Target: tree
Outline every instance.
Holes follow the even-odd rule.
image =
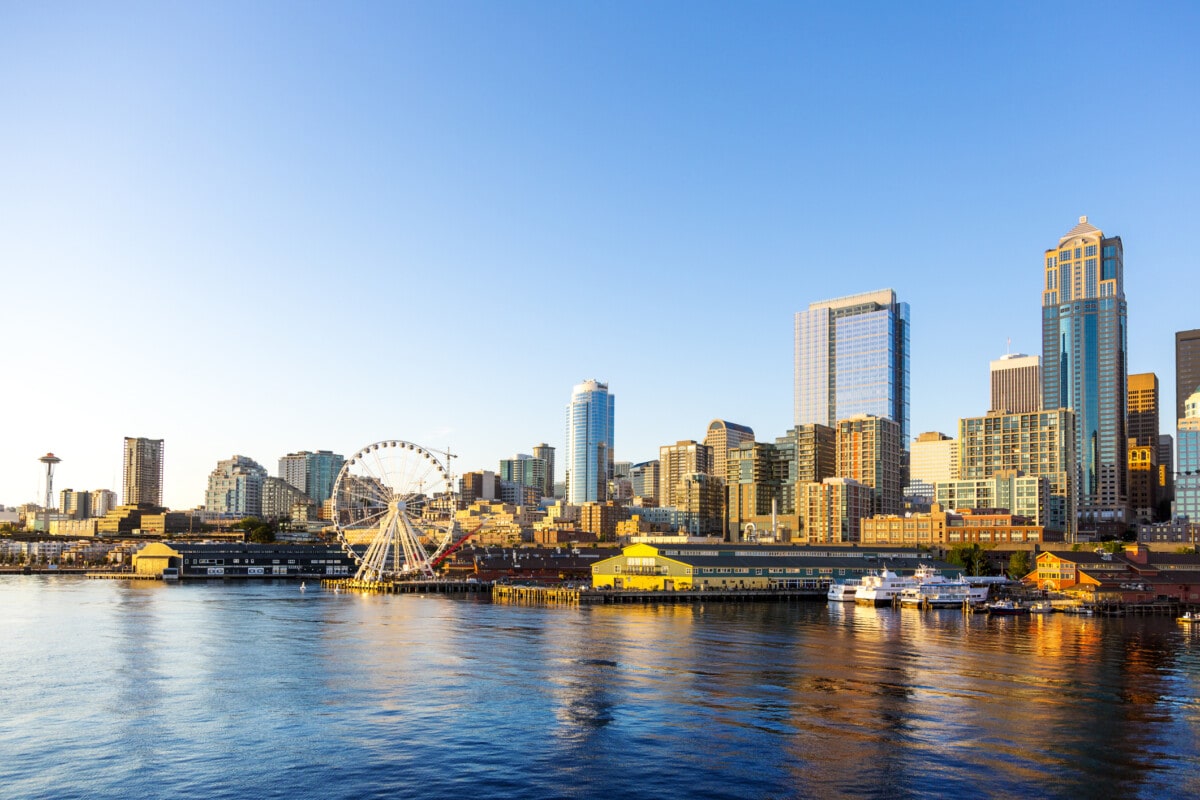
[[[968,575],[986,575],[988,568],[988,563],[984,549],[977,543],[955,545],[948,553],[946,559],[949,563],[962,567]]]
[[[1008,568],[1008,578],[1015,580],[1019,580],[1032,571],[1030,555],[1028,551],[1021,550],[1013,553],[1010,558]]]

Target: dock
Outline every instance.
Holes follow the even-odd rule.
[[[491,592],[492,584],[482,582],[448,581],[364,581],[353,579],[327,579],[320,582],[323,589],[385,594],[478,594]]]
[[[625,590],[568,589],[555,587],[498,585],[492,587],[492,600],[498,602],[556,605],[571,604],[642,605],[716,603],[807,602],[826,600],[826,591],[817,589],[717,590],[649,591]]]

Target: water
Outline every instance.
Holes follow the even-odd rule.
[[[1022,619],[804,604],[549,608],[496,605],[465,598],[333,594],[291,583],[134,584],[60,577],[0,578],[0,796],[27,798],[141,797],[454,798],[1127,797],[1200,797],[1200,633],[1165,618],[1088,619],[1058,615]]]

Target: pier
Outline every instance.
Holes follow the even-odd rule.
[[[491,592],[492,584],[481,582],[456,581],[364,581],[353,579],[327,579],[320,581],[322,588],[333,591],[338,590],[386,594],[475,594]]]
[[[497,585],[492,587],[492,601],[551,605],[570,604],[601,604],[614,605],[633,604],[648,605],[671,604],[690,604],[710,602],[727,603],[794,602],[826,601],[826,590],[809,589],[723,590],[708,589],[703,590],[661,591],[574,589],[552,587]]]

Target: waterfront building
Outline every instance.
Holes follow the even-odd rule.
[[[593,379],[576,385],[566,412],[566,499],[572,504],[580,505],[586,502],[601,502],[607,499],[608,483],[613,473],[614,421],[615,397],[609,393],[607,384]]]
[[[180,578],[207,578],[346,577],[354,574],[356,567],[354,560],[338,544],[315,544],[274,543],[270,544],[236,543],[151,542],[132,556],[134,574],[143,575],[162,575],[165,568],[175,569]]]
[[[292,485],[282,478],[268,476],[263,480],[261,492],[261,517],[265,520],[281,520],[295,517],[294,509],[298,506],[311,507],[311,514],[315,514],[316,504],[307,494]],[[307,517],[310,512],[305,510],[302,515]]]
[[[1185,519],[1191,522],[1200,522],[1200,386],[1185,400],[1184,407],[1185,416],[1177,421],[1177,445],[1176,456],[1178,466],[1175,483],[1175,497],[1172,508],[1172,519]]]
[[[869,545],[924,546],[952,547],[961,544],[997,545],[1039,543],[1044,540],[1044,529],[1029,518],[997,509],[964,509],[952,511],[935,502],[929,512],[906,515],[879,515],[861,520],[862,544]]]
[[[533,448],[533,457],[542,461],[544,465],[544,482],[541,493],[543,497],[555,497],[555,448],[545,443],[540,443]]]
[[[1200,387],[1200,329],[1175,332],[1175,337],[1176,419],[1185,417],[1184,404],[1187,398]]]
[[[1126,412],[1127,309],[1123,284],[1123,247],[1120,237],[1107,237],[1084,218],[1044,254],[1045,279],[1042,292],[1043,330],[1043,397],[1046,408],[1070,408],[1074,413],[1074,451],[1077,475],[1077,508],[1081,523],[1091,528],[1101,523],[1122,523],[1128,520]]]
[[[1192,522],[1181,519],[1176,519],[1163,522],[1150,524],[1143,524],[1138,526],[1138,541],[1150,545],[1186,545],[1194,549],[1200,541],[1200,521]]]
[[[659,498],[658,489],[661,477],[660,461],[656,460],[636,464],[632,467],[630,476],[632,497],[635,504],[641,506],[659,506]]]
[[[1040,411],[1042,407],[1042,382],[1039,357],[1022,354],[1007,354],[998,359],[990,362],[990,379],[991,391],[990,412],[1023,413]]]
[[[908,441],[910,395],[909,368],[910,311],[907,303],[898,302],[894,290],[884,290],[812,303],[806,311],[796,313],[794,328],[794,424],[818,423],[832,427],[840,420],[863,414],[889,418],[899,424],[902,446]]]
[[[883,566],[900,575],[911,575],[922,566],[933,567],[949,577],[961,576],[961,568],[932,558],[928,552],[912,548],[887,546],[870,548],[853,545],[825,545],[805,547],[776,543],[761,544],[731,543],[709,544],[686,540],[661,544],[641,542],[625,546],[620,553],[596,562],[592,568],[592,584],[594,588],[654,591],[687,590],[795,589],[826,590],[832,580],[852,580],[877,571]]]
[[[964,479],[939,483],[935,491],[935,502],[943,508],[951,510],[972,509],[1003,509],[1017,516],[1031,520],[1035,524],[1044,527],[1049,509],[1052,505],[1049,479],[1041,476],[1023,475],[1014,470],[997,470],[990,478]],[[1061,537],[1062,529],[1056,529],[1056,533]]]
[[[1142,523],[1152,522],[1156,517],[1159,495],[1160,472],[1159,467],[1159,382],[1155,373],[1128,374],[1127,385],[1127,463],[1128,495],[1134,519]]]
[[[709,423],[703,444],[711,449],[710,473],[724,482],[726,478],[728,453],[730,449],[738,447],[742,442],[754,440],[754,432],[750,427],[715,418]]]
[[[257,517],[262,515],[262,489],[268,475],[267,470],[251,458],[235,454],[229,459],[221,460],[210,474],[205,499],[205,510],[210,513]]]
[[[149,504],[160,507],[162,500],[164,449],[163,439],[156,439],[125,437],[124,442],[123,475],[123,501],[125,505]]]
[[[117,506],[117,496],[114,491],[107,489],[98,489],[90,491],[90,513],[92,517],[101,517]]]
[[[894,514],[900,512],[901,504],[903,439],[900,425],[891,419],[867,414],[862,414],[848,419],[838,420],[836,428],[837,477],[852,479],[873,488],[872,513]]]
[[[843,477],[831,477],[818,482],[801,483],[797,485],[797,508],[799,537],[793,535],[792,540],[807,544],[833,544],[859,542],[861,534],[860,521],[871,515],[876,495],[871,487],[852,479]]]
[[[1039,520],[1044,527],[1062,534],[1072,541],[1076,530],[1075,459],[1074,416],[1068,408],[1021,414],[990,413],[986,416],[961,418],[959,425],[960,480],[975,480],[991,478],[1002,472],[1014,471],[1022,475],[1044,477],[1050,482],[1049,506]]]
[[[712,448],[693,440],[677,441],[675,445],[661,446],[659,456],[659,478],[660,482],[658,495],[661,504],[678,507],[676,493],[686,476],[696,473],[709,473],[712,468]]]
[[[1122,552],[1112,553],[1103,550],[1089,551],[1045,551],[1038,554],[1035,569],[1021,580],[1028,585],[1044,591],[1063,592],[1073,595],[1088,603],[1140,603],[1159,602],[1166,599],[1192,604],[1200,602],[1200,555],[1151,551],[1143,542],[1126,544]]]
[[[302,492],[319,505],[331,498],[335,481],[345,461],[343,456],[327,450],[302,451],[285,455],[278,460],[278,477]]]

